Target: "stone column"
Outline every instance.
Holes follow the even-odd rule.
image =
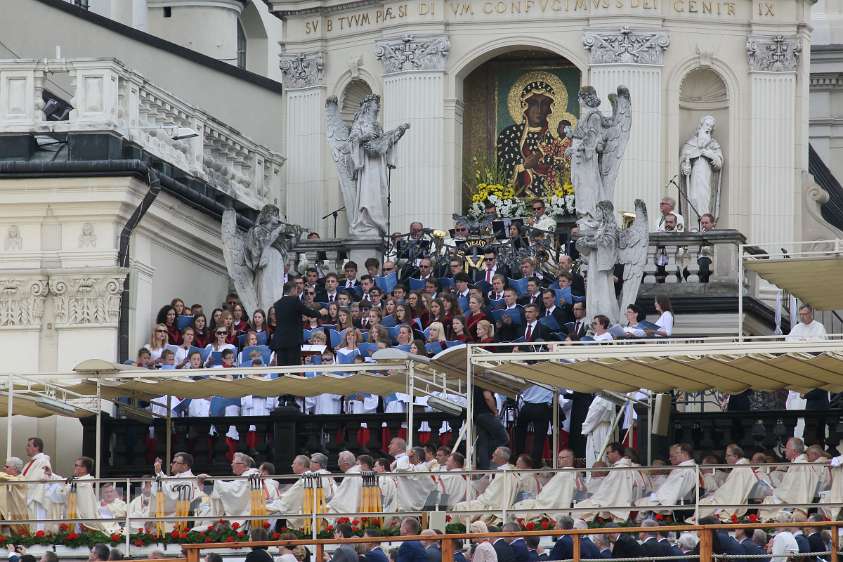
[[[795,192],[799,187],[795,149],[799,127],[797,111],[797,71],[801,48],[798,38],[779,35],[750,35],[746,45],[750,75],[750,103],[751,111],[749,139],[750,192],[749,199],[750,221],[748,239],[750,243],[779,242],[784,243],[795,239]]]
[[[445,195],[444,90],[445,86],[443,77],[449,49],[449,41],[446,35],[406,35],[398,39],[377,41],[376,56],[384,65],[383,114],[384,129],[391,129],[407,121],[411,127],[397,147],[397,167],[391,174],[392,197],[391,212],[391,231],[407,232],[411,221],[419,220],[432,228],[447,228],[453,199]]]
[[[646,203],[651,215],[658,209],[658,202],[662,195],[662,178],[663,160],[662,137],[663,110],[662,105],[662,75],[663,55],[670,42],[668,33],[660,31],[634,31],[626,26],[617,31],[585,31],[583,39],[584,48],[590,52],[590,84],[594,86],[603,101],[601,108],[605,114],[611,114],[611,107],[608,101],[608,94],[616,92],[618,85],[629,87],[632,107],[632,122],[629,140],[616,184],[614,205],[617,212],[634,210],[634,200],[640,198]]]
[[[315,231],[320,227],[324,184],[325,180],[322,165],[326,142],[324,131],[324,115],[325,93],[323,56],[321,52],[282,55],[280,65],[283,75],[283,83],[286,93],[286,164],[287,184],[285,208],[281,209],[289,221]]]

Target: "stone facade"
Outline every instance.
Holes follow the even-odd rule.
[[[397,3],[362,1],[307,5],[291,0],[270,0],[271,10],[285,21],[285,53],[319,53],[325,79],[316,88],[287,88],[287,174],[289,219],[327,234],[332,226],[318,212],[342,206],[331,159],[323,143],[314,142],[325,125],[310,121],[330,96],[341,97],[352,80],[364,80],[373,93],[382,95],[385,129],[407,120],[412,127],[399,151],[398,167],[392,172],[392,229],[406,232],[409,221],[417,219],[434,228],[450,227],[452,213],[464,210],[462,187],[468,162],[462,150],[465,137],[466,77],[485,62],[516,52],[558,56],[580,71],[580,84],[593,84],[603,97],[621,84],[629,86],[634,110],[631,139],[620,174],[614,206],[631,211],[634,198],[641,198],[654,209],[662,195],[678,195],[668,181],[679,172],[679,150],[684,139],[692,132],[707,101],[685,103],[680,90],[684,80],[690,92],[702,68],[716,75],[724,93],[719,120],[726,150],[720,225],[748,233],[751,242],[799,238],[801,216],[800,206],[792,204],[803,190],[802,172],[807,169],[808,70],[804,55],[809,49],[810,0],[734,2],[726,0],[621,0],[615,1],[545,0],[415,0]],[[300,116],[307,116],[308,123],[298,129]],[[293,158],[294,150],[307,158]]]

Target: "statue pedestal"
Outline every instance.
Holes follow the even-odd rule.
[[[348,254],[348,259],[357,263],[359,272],[362,276],[366,271],[364,265],[365,260],[374,257],[380,262],[386,249],[386,244],[384,240],[379,238],[370,238],[362,239],[348,238],[343,240],[343,244]]]

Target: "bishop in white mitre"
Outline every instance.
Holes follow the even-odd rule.
[[[598,460],[602,453],[602,449],[608,441],[615,415],[615,405],[608,400],[597,395],[592,401],[589,407],[586,418],[582,425],[582,434],[587,436],[586,445],[586,467],[591,468],[594,462]]]
[[[100,519],[100,505],[93,487],[93,478],[90,473],[93,469],[94,460],[87,457],[79,457],[74,462],[74,477],[69,483],[65,477],[54,474],[48,466],[44,469],[45,478],[57,481],[46,486],[45,495],[53,504],[64,506],[66,511],[69,498],[75,488],[76,513],[74,519]],[[88,521],[77,525],[77,529],[81,527],[110,534],[120,531],[120,524],[115,521]]]
[[[332,498],[327,505],[327,511],[331,513],[357,513],[362,489],[362,478],[357,476],[348,476],[349,474],[361,474],[361,467],[357,463],[354,454],[348,451],[341,451],[338,456],[338,464],[340,468],[346,475],[336,490]]]
[[[763,505],[786,504],[812,504],[817,491],[822,473],[814,463],[810,463],[804,452],[804,443],[801,438],[791,437],[786,443],[784,455],[791,463],[783,475],[780,483],[776,486],[772,495],[764,498]],[[782,508],[769,508],[767,509],[759,509],[759,516],[762,521],[768,521],[776,519]],[[804,514],[808,508],[803,506],[794,508],[794,511],[800,511]]]
[[[497,447],[492,456],[493,463],[497,465],[497,471],[489,476],[489,482],[485,489],[476,499],[455,503],[452,511],[486,511],[499,512],[505,509],[510,509],[514,502],[518,487],[518,480],[513,465],[508,462],[512,452],[506,447]],[[480,519],[482,515],[475,514],[461,517],[466,524],[474,520]]]
[[[236,522],[242,527],[246,520],[238,518],[252,515],[252,489],[249,477],[260,477],[260,471],[254,467],[254,460],[249,456],[239,452],[233,454],[232,465],[232,471],[235,476],[244,477],[229,481],[221,480],[214,480],[211,501],[217,505],[216,512],[231,519],[232,523]],[[201,474],[197,478],[201,487],[210,477],[206,474]]]
[[[623,447],[619,444],[614,443],[607,446],[606,457],[612,468],[628,468],[624,470],[609,470],[607,475],[603,477],[598,487],[590,497],[575,504],[575,508],[589,508],[595,511],[578,512],[578,517],[587,521],[592,520],[601,513],[607,513],[616,519],[625,520],[629,517],[630,510],[623,507],[632,505],[636,496],[636,488],[640,486],[643,480],[638,470],[630,470],[635,466],[629,458],[624,455]]]
[[[692,469],[696,464],[692,457],[693,452],[689,446],[684,444],[674,444],[670,449],[670,460],[672,465],[676,467],[690,467],[688,468],[676,468],[672,470],[665,481],[650,495],[636,501],[636,506],[643,507],[672,506],[677,505],[692,494],[698,481],[696,471]]]
[[[742,517],[746,512],[746,508],[722,508],[717,506],[735,504],[746,504],[752,490],[758,481],[754,468],[750,466],[749,460],[745,458],[743,450],[737,444],[729,444],[726,449],[726,462],[733,466],[724,482],[713,492],[708,494],[699,500],[699,513],[700,517],[712,515],[719,517],[722,521],[727,522],[731,521],[732,517]]]
[[[291,518],[290,515],[303,513],[304,507],[303,505],[305,493],[305,479],[300,477],[276,497],[269,500],[266,505],[269,512],[278,514],[287,520],[287,527],[292,528],[302,528],[303,522],[299,519]],[[310,459],[305,455],[298,455],[294,458],[291,468],[293,473],[300,476],[309,470],[310,466]]]
[[[578,471],[574,469],[574,452],[569,449],[562,449],[558,455],[558,465],[561,470],[554,475],[543,487],[534,499],[527,499],[516,502],[512,507],[513,510],[536,510],[532,512],[517,511],[517,517],[526,518],[545,514],[555,519],[562,515],[566,514],[566,510],[570,509],[578,484],[583,487]]]
[[[31,482],[37,482],[45,479],[45,469],[51,469],[50,457],[43,452],[43,441],[38,437],[27,439],[26,452],[30,459],[23,469],[22,475],[24,480]],[[46,486],[42,484],[28,484],[27,489],[27,504],[30,519],[42,520],[50,518],[51,512],[50,502],[46,495]],[[45,530],[45,524],[40,522],[32,525],[33,531]]]

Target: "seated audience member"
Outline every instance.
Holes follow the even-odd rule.
[[[643,319],[643,314],[638,306],[634,304],[632,304],[627,307],[625,314],[626,324],[623,328],[625,337],[637,338],[644,337],[646,334],[644,330],[638,327],[639,322]]]
[[[449,339],[455,341],[466,342],[468,337],[466,330],[465,320],[462,316],[456,315],[451,320],[451,326],[449,335]]]
[[[595,342],[608,342],[613,340],[612,334],[608,332],[609,319],[604,315],[598,315],[594,317],[592,324],[593,335],[592,337]]]
[[[476,324],[476,337],[474,340],[475,343],[494,343],[497,341],[495,337],[495,328],[493,324],[487,320],[483,319]]]
[[[647,331],[648,335],[654,335],[665,337],[671,337],[673,332],[674,318],[672,310],[671,302],[668,296],[664,295],[658,295],[655,299],[655,306],[657,313],[661,315],[655,323],[659,328],[656,332]]]
[[[678,505],[689,499],[693,494],[696,481],[696,473],[693,469],[696,464],[693,458],[693,451],[689,445],[683,443],[670,446],[670,463],[676,467],[690,467],[686,469],[673,469],[660,487],[648,496],[635,502],[636,506],[641,507],[673,506]]]
[[[444,327],[442,323],[437,321],[430,324],[428,330],[427,343],[438,343],[443,351],[447,347]]]
[[[471,341],[479,342],[480,340],[477,333],[477,324],[482,320],[488,321],[487,315],[483,312],[482,308],[484,304],[480,297],[476,296],[469,297],[469,313],[466,318],[467,330],[470,336]]]
[[[758,482],[754,470],[750,467],[749,460],[745,458],[743,450],[736,444],[731,444],[726,447],[725,456],[727,464],[733,466],[725,480],[716,490],[709,492],[699,502],[699,513],[701,517],[714,515],[724,522],[730,521],[733,516],[742,517],[747,511],[743,508],[719,508],[718,505],[739,504],[746,504],[753,488]]]
[[[194,335],[193,345],[200,348],[204,348],[211,342],[212,338],[210,331],[207,326],[207,320],[204,314],[199,314],[194,317],[193,327]]]

